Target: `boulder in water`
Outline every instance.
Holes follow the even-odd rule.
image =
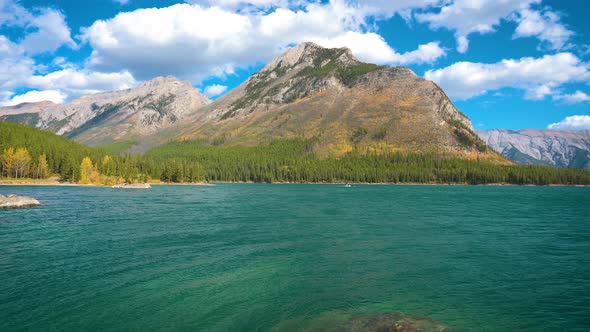
[[[39,201],[33,198],[24,196],[8,195],[9,196],[0,195],[0,209],[13,208],[24,208],[37,206],[41,205]]]
[[[112,188],[121,189],[150,189],[151,187],[152,186],[148,183],[135,183],[131,184],[125,183],[123,184],[119,184],[112,186]]]
[[[351,318],[339,326],[337,331],[342,332],[450,332],[449,328],[443,325],[425,319],[417,318],[399,313],[386,313],[371,315],[356,316]]]

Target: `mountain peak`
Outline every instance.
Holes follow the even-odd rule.
[[[314,63],[338,59],[342,64],[353,64],[361,62],[352,54],[351,49],[345,48],[325,48],[313,42],[303,42],[293,47],[274,59],[263,68],[262,71],[271,71],[277,68],[283,68],[294,67],[300,64],[307,66],[313,65]]]
[[[149,80],[145,81],[138,87],[141,89],[151,89],[163,86],[176,86],[186,88],[192,88],[192,84],[188,81],[179,81],[176,77],[172,76],[159,76]]]

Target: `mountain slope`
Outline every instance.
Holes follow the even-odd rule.
[[[4,109],[0,111],[10,115],[5,115],[5,120],[23,123],[52,131],[89,145],[95,145],[140,138],[154,133],[163,128],[171,127],[180,120],[186,117],[193,111],[209,103],[209,100],[196,89],[187,81],[181,82],[172,77],[158,77],[152,80],[147,81],[134,89],[86,95],[67,104],[59,105],[50,105],[40,112],[32,113],[21,112],[18,116],[12,115],[11,110]]]
[[[50,101],[41,101],[43,102],[29,103],[23,103],[13,106],[9,106],[0,108],[0,121],[13,122],[24,124],[31,126],[35,126],[39,121],[39,113],[40,113],[46,110],[57,106],[56,104]]]
[[[485,131],[477,131],[477,134],[492,148],[504,156],[520,164],[531,165],[544,165],[561,167],[582,168],[590,169],[590,131],[565,131],[528,129],[522,130],[509,130],[496,129]]]
[[[204,139],[213,144],[228,144],[257,145],[281,138],[317,139],[316,149],[320,154],[339,155],[349,152],[354,148],[369,151],[402,151],[484,155],[497,156],[492,152],[486,152],[486,147],[473,131],[470,120],[456,109],[442,90],[432,82],[416,76],[410,69],[402,67],[385,67],[359,62],[347,48],[326,49],[312,43],[302,43],[275,59],[237,88],[214,102],[198,110],[175,128],[162,131],[149,138],[146,144],[154,146],[173,139]]]

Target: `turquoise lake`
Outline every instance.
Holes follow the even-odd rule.
[[[44,204],[40,208],[0,211],[0,331],[36,330],[43,331],[136,331],[159,330],[207,331],[327,331],[351,316],[395,311],[439,322],[459,331],[587,331],[590,327],[590,188],[564,187],[412,186],[358,185],[349,188],[339,185],[220,184],[213,186],[160,186],[147,190],[72,187],[0,187],[0,193],[34,196]]]

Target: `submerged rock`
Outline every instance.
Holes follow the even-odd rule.
[[[140,183],[128,184],[124,183],[126,184],[121,184],[113,185],[112,188],[121,189],[150,189],[151,187],[151,185],[147,183]]]
[[[417,318],[399,313],[383,313],[379,314],[353,317],[344,323],[340,325],[337,329],[338,332],[436,332],[450,332],[451,330],[445,326],[425,319]]]
[[[32,207],[41,205],[39,201],[33,198],[24,196],[8,195],[9,196],[0,195],[0,208],[21,208]]]

